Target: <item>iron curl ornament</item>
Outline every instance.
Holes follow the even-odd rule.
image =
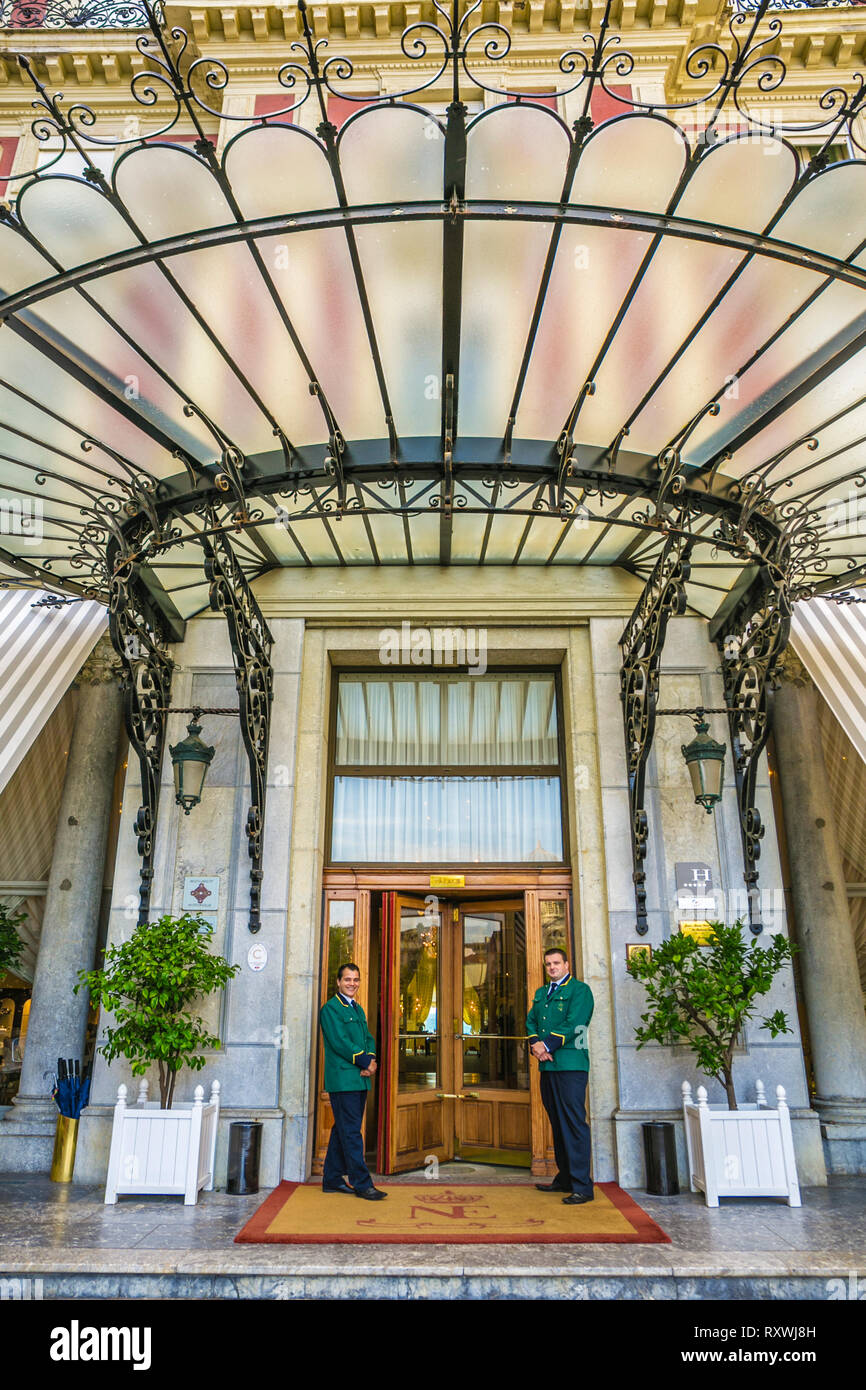
[[[131,746],[140,762],[141,800],[134,826],[140,860],[139,926],[150,919],[156,826],[159,806],[161,775],[173,665],[167,651],[167,633],[145,596],[137,565],[127,558],[116,565],[110,583],[108,608],[110,641],[121,662],[125,725]]]
[[[212,527],[202,538],[211,609],[225,616],[233,659],[239,699],[240,730],[247,755],[250,778],[250,804],[245,825],[250,859],[250,894],[249,931],[256,934],[261,928],[261,890],[263,874],[265,811],[271,706],[273,701],[272,636],[225,532]]]
[[[712,632],[720,652],[723,683],[731,737],[750,926],[752,933],[759,936],[763,929],[759,887],[760,844],[766,830],[755,800],[759,762],[772,728],[774,677],[788,640],[793,609],[786,584],[775,568],[764,566],[749,591],[727,619]]]
[[[622,652],[621,695],[623,710],[636,912],[636,929],[639,936],[648,933],[646,877],[645,863],[648,847],[648,819],[644,803],[647,765],[654,737],[661,657],[669,621],[686,610],[686,583],[690,574],[690,559],[693,541],[687,533],[675,532],[667,537],[652,573],[620,639]]]

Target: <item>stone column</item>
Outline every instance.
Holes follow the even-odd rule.
[[[88,1013],[88,992],[72,993],[79,971],[93,967],[103,886],[105,857],[121,717],[121,695],[117,662],[106,635],[102,637],[76,679],[78,701],[57,826],[37,962],[19,1092],[0,1126],[0,1169],[39,1171],[47,1166],[57,1111],[42,1073],[56,1070],[58,1056],[82,1058]]]
[[[797,943],[801,946],[800,965],[811,1040],[817,1094],[813,1107],[820,1115],[829,1172],[866,1172],[866,1022],[833,808],[820,739],[817,691],[795,655],[788,651],[775,701],[773,726],[788,852]]]

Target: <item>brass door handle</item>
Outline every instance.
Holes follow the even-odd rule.
[[[449,1098],[464,1100],[479,1100],[480,1096],[476,1093],[451,1093],[437,1092],[435,1094],[436,1098],[444,1099]]]

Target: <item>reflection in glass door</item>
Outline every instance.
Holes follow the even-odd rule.
[[[531,1155],[530,1088],[525,1022],[527,1005],[526,921],[522,899],[495,903],[466,905],[454,911],[454,986],[459,1016],[452,1036],[459,1103],[456,1109],[455,1155],[463,1158],[529,1167]]]
[[[430,1155],[444,1161],[453,1157],[453,1120],[450,1101],[442,1093],[454,1091],[450,1052],[442,1047],[451,976],[443,963],[443,905],[425,899],[394,894],[384,894],[382,968],[383,1032],[392,1039],[387,1071],[390,1114],[381,1129],[380,1162],[387,1161],[384,1171],[392,1172],[421,1167]]]
[[[440,1059],[439,1012],[441,993],[439,977],[441,914],[426,905],[423,912],[420,907],[404,902],[400,906],[399,935],[398,1038],[398,1091],[435,1090],[439,1084]]]

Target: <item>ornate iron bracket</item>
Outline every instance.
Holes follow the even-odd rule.
[[[142,798],[135,822],[139,855],[141,859],[138,924],[149,921],[153,871],[154,848],[166,727],[166,708],[169,704],[173,664],[165,649],[168,635],[157,613],[148,602],[137,579],[135,564],[125,563],[112,575],[109,592],[109,631],[111,643],[121,662],[125,723],[130,742],[139,760]]]
[[[724,689],[729,718],[748,900],[750,930],[757,936],[763,931],[758,888],[760,845],[765,829],[754,801],[759,760],[771,730],[774,682],[773,677],[788,640],[792,610],[786,586],[777,569],[764,565],[745,595],[718,631],[712,633],[721,652]]]
[[[273,696],[273,672],[270,659],[273,639],[225,533],[202,537],[211,609],[225,614],[233,657],[238,694],[241,732],[249,763],[251,796],[246,825],[251,866],[249,931],[255,933],[260,930],[261,891],[267,767],[271,707]]]
[[[620,640],[623,651],[621,681],[628,779],[630,820],[637,921],[636,929],[639,936],[648,933],[645,862],[647,852],[648,826],[644,800],[646,767],[653,740],[657,708],[660,663],[667,625],[671,617],[682,615],[686,605],[686,584],[690,574],[689,562],[693,539],[683,533],[669,533],[659,558]]]

